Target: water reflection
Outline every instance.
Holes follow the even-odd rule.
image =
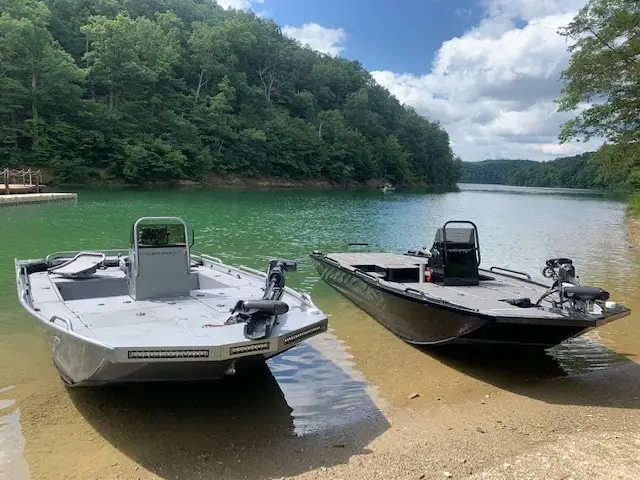
[[[288,404],[292,409],[295,434],[299,435],[322,432],[339,428],[343,429],[381,416],[378,406],[381,402],[376,390],[367,383],[362,374],[353,368],[353,362],[336,337],[329,332],[310,340],[268,362],[271,370],[284,394]]]
[[[640,365],[630,360],[622,353],[616,353],[592,340],[582,337],[545,351],[533,348],[504,346],[489,349],[485,346],[447,346],[421,350],[440,362],[465,374],[493,385],[502,389],[554,404],[598,406],[635,409],[640,408]]]
[[[23,456],[24,443],[25,443],[21,430],[20,421],[20,408],[15,408],[11,411],[8,410],[15,405],[14,399],[0,399],[0,479],[23,480],[29,480],[29,468]],[[0,388],[0,394],[12,389],[13,387]]]
[[[137,463],[166,479],[200,478],[204,469],[208,478],[269,478],[295,475],[319,466],[346,462],[351,455],[366,453],[365,446],[390,426],[370,396],[366,382],[353,377],[348,364],[338,365],[318,352],[319,345],[303,344],[268,362],[271,369],[264,362],[250,365],[250,372],[238,365],[238,375],[214,382],[191,382],[184,384],[155,384],[105,387],[90,389],[68,389],[72,401],[83,416],[104,438]],[[341,445],[330,455],[311,454],[316,450],[331,448],[337,437]],[[315,340],[329,346],[325,351],[335,351],[340,345],[329,345],[335,340],[330,335]],[[300,454],[295,462],[290,459],[296,452]]]
[[[582,374],[609,368],[629,363],[631,361],[627,356],[605,347],[601,342],[599,332],[597,330],[588,333],[580,337],[566,341],[550,349],[546,353],[556,361],[564,373],[568,375]]]

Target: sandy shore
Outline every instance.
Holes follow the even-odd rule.
[[[532,398],[488,387],[486,395],[450,407],[442,398],[438,405],[391,413],[391,428],[369,446],[371,453],[350,458],[348,463],[325,469],[321,468],[292,478],[309,479],[368,479],[372,478],[419,479],[465,478],[474,479],[640,479],[640,400],[639,365],[635,364],[566,379],[556,379],[544,382],[548,399]],[[590,385],[604,381],[610,386],[606,389],[591,390]]]
[[[342,337],[351,343],[349,350],[358,360],[356,366],[375,387],[370,395],[362,396],[361,385],[347,377],[331,398],[338,405],[350,395],[367,415],[358,415],[353,423],[332,420],[340,414],[339,409],[321,414],[324,423],[336,423],[318,434],[296,434],[295,423],[304,422],[310,397],[295,398],[296,389],[282,392],[270,373],[247,380],[247,385],[228,388],[223,386],[160,388],[145,386],[134,390],[108,391],[64,388],[39,337],[15,335],[10,343],[0,343],[5,352],[5,368],[0,371],[0,384],[11,385],[16,377],[23,381],[19,388],[0,392],[0,400],[17,402],[0,413],[13,413],[25,440],[23,454],[30,477],[7,476],[8,480],[119,480],[362,479],[535,479],[640,479],[640,365],[634,352],[640,351],[636,335],[616,336],[615,351],[569,350],[567,361],[576,369],[591,356],[590,371],[580,374],[561,374],[550,359],[516,354],[448,357],[424,352],[406,345],[374,322],[362,323],[364,313],[352,312],[353,324],[342,325]],[[319,339],[314,344],[333,360],[295,373],[304,388],[327,376],[332,363],[342,364],[331,352],[333,341]],[[603,337],[616,330],[634,332],[626,323],[636,323],[631,317],[601,329]],[[23,361],[23,351],[31,352],[29,362]],[[2,475],[2,454],[0,450],[0,479]]]
[[[545,380],[514,392],[488,385],[475,389],[466,399],[440,397],[437,391],[430,392],[428,387],[405,406],[385,409],[382,417],[320,435],[301,436],[281,435],[262,427],[253,439],[249,433],[257,419],[252,415],[248,422],[236,417],[221,432],[212,421],[209,437],[206,424],[195,430],[187,418],[200,416],[196,411],[175,422],[170,416],[188,414],[175,411],[158,427],[158,419],[152,419],[156,405],[152,402],[149,407],[129,402],[126,410],[133,410],[129,416],[113,398],[90,395],[83,400],[102,415],[103,426],[92,422],[87,407],[81,407],[84,416],[77,415],[78,397],[55,384],[52,393],[40,395],[35,391],[28,402],[40,404],[21,419],[22,427],[30,433],[25,452],[33,479],[131,479],[136,480],[219,479],[427,479],[465,478],[470,479],[638,479],[640,474],[640,364],[628,364],[582,375]],[[109,425],[109,409],[118,411],[119,424]],[[144,432],[153,425],[153,432]]]

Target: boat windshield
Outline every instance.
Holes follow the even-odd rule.
[[[183,247],[187,245],[187,234],[184,225],[180,223],[158,223],[154,224],[147,224],[139,225],[137,229],[137,242],[139,248],[147,248],[174,247],[178,246]],[[131,244],[133,244],[133,237],[134,233],[132,228]]]

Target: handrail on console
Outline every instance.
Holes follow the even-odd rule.
[[[494,271],[502,271],[511,273],[524,276],[531,281],[531,277],[528,273],[510,269],[501,267],[496,267],[492,266],[489,270],[493,272]]]

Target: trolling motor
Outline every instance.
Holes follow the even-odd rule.
[[[552,278],[554,282],[547,292],[544,293],[535,305],[538,307],[543,299],[554,293],[558,293],[560,301],[558,302],[553,299],[552,304],[557,308],[562,308],[565,302],[569,302],[569,309],[582,311],[586,313],[593,313],[591,309],[593,302],[600,300],[605,301],[609,299],[609,292],[599,287],[581,286],[576,275],[575,267],[571,259],[561,257],[547,260],[546,265],[542,270],[542,275],[546,278]]]
[[[251,340],[258,340],[269,336],[273,327],[277,322],[277,316],[287,313],[289,309],[289,305],[280,300],[285,290],[285,273],[297,270],[297,263],[290,261],[277,259],[269,261],[263,297],[259,300],[239,300],[231,311],[231,315],[224,324],[228,325],[242,322],[245,323],[244,332],[245,337]]]

